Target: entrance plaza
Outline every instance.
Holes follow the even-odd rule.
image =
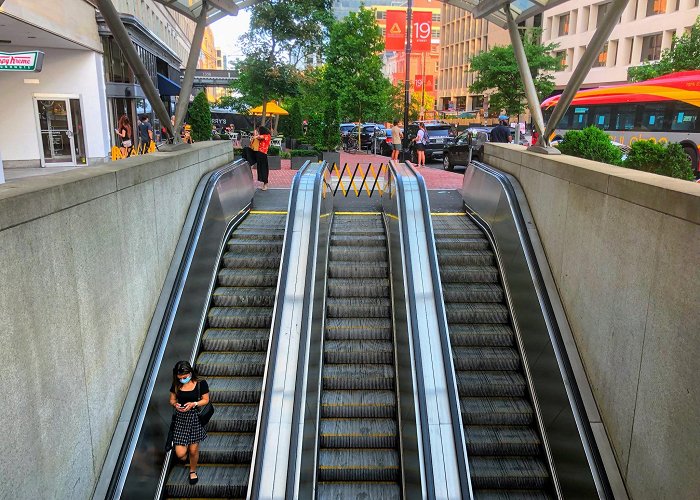
[[[299,164],[301,150],[283,147],[289,154],[262,184],[267,134],[262,131],[257,152],[240,153],[240,136],[222,140],[187,140],[198,132],[189,103],[206,26],[261,3],[223,0],[149,2],[150,19],[128,14],[119,1],[71,2],[72,14],[95,28],[69,32],[64,11],[0,0],[0,28],[22,64],[43,63],[44,72],[0,72],[0,89],[18,102],[0,117],[0,154],[6,164],[0,185],[0,342],[7,392],[1,427],[0,498],[143,499],[161,498],[340,499],[464,499],[507,498],[696,499],[700,490],[700,307],[700,183],[562,154],[553,141],[560,122],[599,116],[576,111],[591,94],[576,93],[594,61],[587,50],[571,73],[571,82],[543,115],[517,25],[567,3],[560,1],[448,1],[509,32],[537,136],[529,145],[488,141],[487,126],[444,139],[434,133],[424,146],[434,160],[424,166],[362,151],[361,126],[356,152],[316,152]],[[163,135],[136,154],[112,137],[113,119],[139,110]],[[674,120],[655,113],[653,123],[668,122],[685,142],[678,153],[690,157],[697,95],[684,86],[683,108],[667,103]],[[598,54],[629,2],[613,0],[591,35],[589,49]],[[62,74],[57,61],[80,63],[90,79]],[[122,63],[103,73],[103,58],[117,55]],[[641,100],[635,121],[648,121],[647,102]]]

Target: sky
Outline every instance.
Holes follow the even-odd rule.
[[[238,43],[239,37],[248,31],[250,19],[250,12],[248,8],[239,12],[237,16],[228,16],[212,24],[211,28],[214,33],[215,45],[222,50],[222,54],[235,57],[243,56]]]

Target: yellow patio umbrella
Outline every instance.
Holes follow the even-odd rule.
[[[278,105],[275,101],[269,101],[266,106],[266,114],[273,115],[288,115],[289,113]],[[261,105],[252,109],[248,112],[253,115],[258,116],[262,115],[263,106]]]

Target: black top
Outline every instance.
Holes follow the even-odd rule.
[[[149,131],[152,131],[153,129],[152,125],[148,122],[143,122],[139,125],[138,126],[138,130],[139,136],[142,141],[146,141],[150,140]]]
[[[503,125],[499,125],[492,129],[490,136],[490,142],[509,143],[508,137],[511,135],[509,127]]]
[[[194,402],[198,401],[198,396],[202,396],[205,394],[209,393],[208,383],[204,380],[201,380],[196,383],[200,386],[199,393],[196,384],[194,389],[190,391],[186,391],[180,390],[177,393],[177,402],[180,404],[184,404],[190,402]],[[175,393],[175,389],[174,385],[170,387],[170,392]]]

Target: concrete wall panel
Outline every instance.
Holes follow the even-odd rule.
[[[521,146],[486,144],[485,162],[517,176],[527,197],[599,411],[617,463],[631,497],[637,499],[696,498],[700,487],[700,427],[700,374],[697,361],[700,357],[700,307],[700,265],[696,256],[700,245],[700,185],[565,156],[545,156],[526,152]]]
[[[0,464],[0,498],[89,498],[99,474],[176,244],[195,188],[204,172],[233,160],[229,142],[194,144],[187,156],[196,162],[189,166],[179,161],[179,153],[166,153],[125,160],[106,166],[55,175],[60,188],[50,186],[51,177],[26,179],[0,187],[0,198],[4,212],[0,233],[0,346],[4,361],[3,378],[17,390],[6,391],[6,408],[0,415],[0,448],[6,452]],[[143,167],[144,160],[160,164],[151,174],[123,189],[117,189],[117,173]],[[56,196],[62,192],[81,191],[80,196]],[[48,204],[41,200],[52,197]],[[12,209],[16,200],[18,211]]]

